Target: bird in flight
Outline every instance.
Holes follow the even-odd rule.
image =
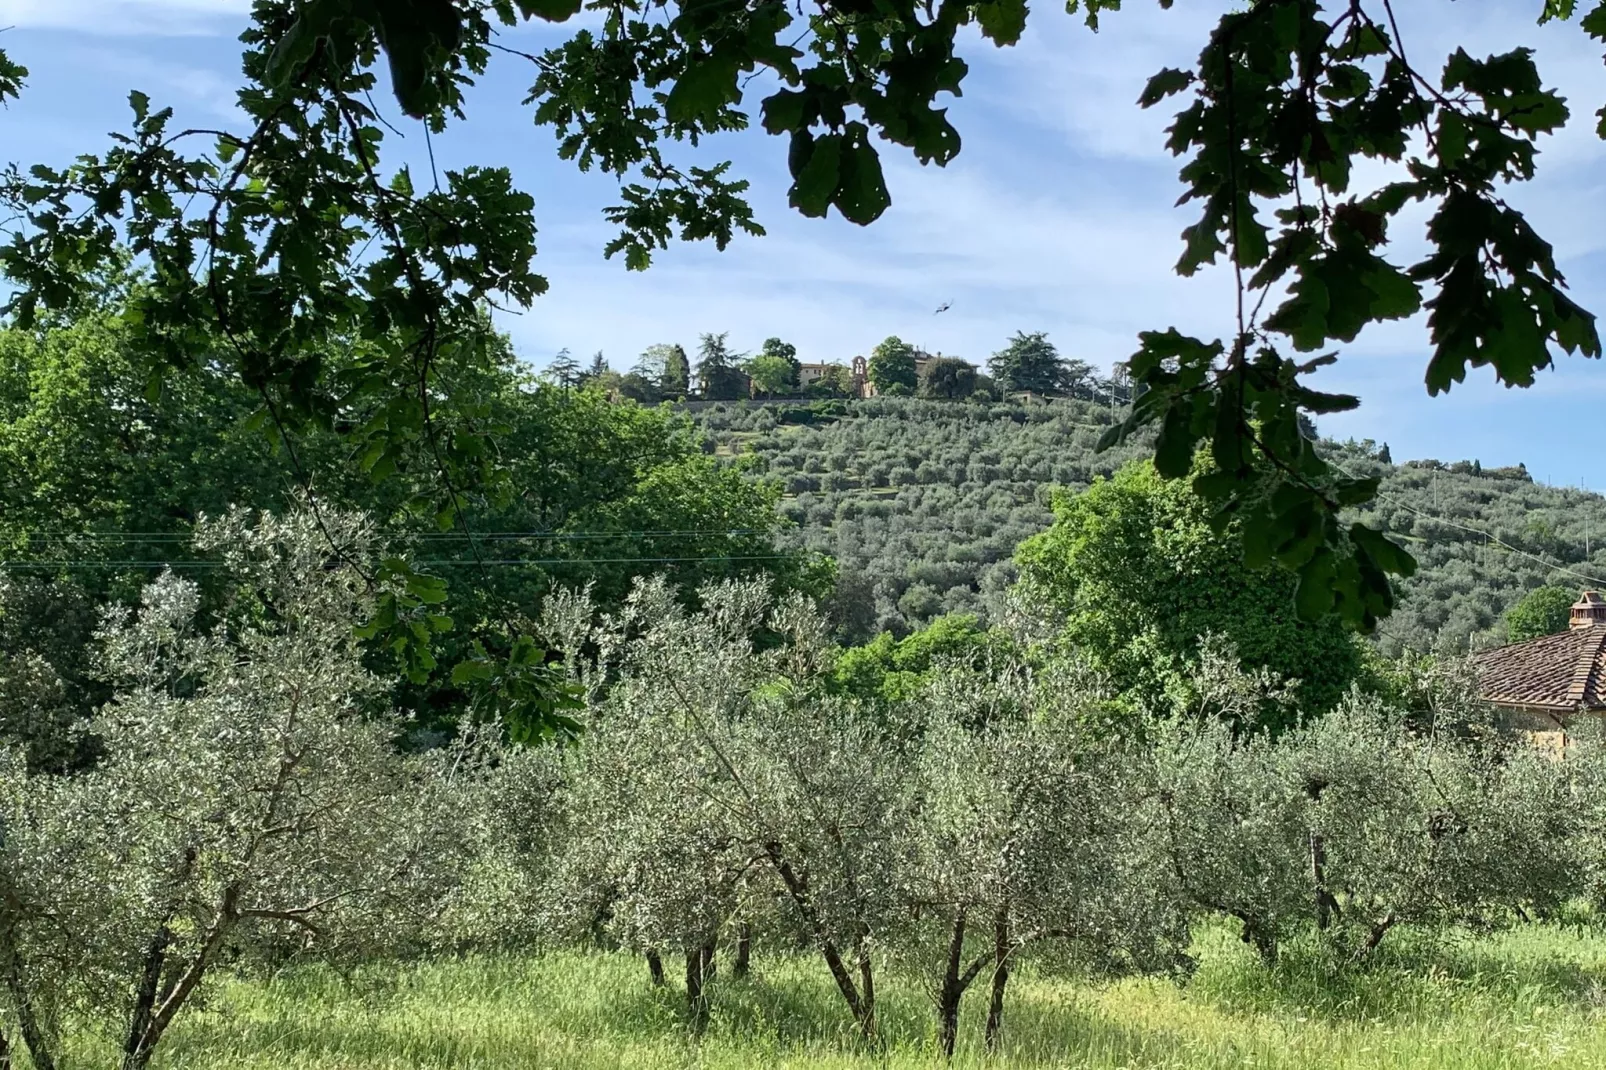
[[[943,303],[935,310],[934,315],[947,311],[951,307],[953,302],[951,300]]]

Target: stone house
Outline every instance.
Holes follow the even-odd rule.
[[[798,384],[800,388],[805,388],[825,377],[835,365],[821,362],[801,362],[798,367]]]
[[[1499,708],[1509,726],[1535,734],[1536,742],[1562,745],[1569,725],[1581,717],[1606,713],[1606,599],[1598,592],[1587,590],[1571,609],[1569,630],[1488,650],[1475,656],[1481,698]]]
[[[852,371],[858,396],[867,398],[877,396],[878,391],[873,383],[869,381],[866,358],[859,356],[853,359]],[[956,359],[940,353],[933,354],[916,347],[914,354],[915,373],[917,381],[922,380],[926,366],[932,361],[938,359]],[[981,369],[972,362],[962,361],[978,373]]]

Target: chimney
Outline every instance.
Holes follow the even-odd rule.
[[[1597,591],[1584,591],[1580,600],[1571,607],[1570,629],[1588,628],[1597,624],[1606,624],[1606,599]]]

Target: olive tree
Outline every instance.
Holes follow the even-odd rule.
[[[570,753],[557,747],[503,747],[482,733],[460,743],[457,749],[482,765],[483,773],[458,792],[461,871],[435,904],[431,927],[424,935],[433,945],[454,949],[528,949],[552,934],[575,901],[554,896],[556,862],[575,825],[568,790]]]
[[[611,724],[595,716],[617,673],[635,600],[614,614],[602,611],[590,586],[554,589],[543,601],[532,629],[561,660],[563,674],[589,715],[583,746],[499,746],[492,726],[480,726],[464,748],[477,751],[486,774],[462,794],[465,865],[461,877],[440,904],[434,938],[443,946],[455,948],[527,949],[548,940],[569,941],[581,936],[595,937],[609,915],[617,890],[609,872],[608,845],[618,813],[595,798],[592,781],[615,785],[628,798],[632,768],[621,768]]]
[[[53,665],[36,651],[24,650],[10,655],[0,650],[0,741],[22,748],[33,768],[59,769],[69,765],[76,753],[82,749],[82,721],[69,699],[67,683]]]
[[[0,987],[0,996],[38,1070],[55,1070],[62,1013],[82,1002],[89,989],[85,977],[97,951],[81,921],[94,917],[118,891],[115,887],[96,887],[76,877],[74,861],[110,844],[105,823],[81,812],[82,794],[70,791],[66,780],[30,773],[24,753],[13,748],[0,754]],[[10,1040],[0,1030],[0,1054],[10,1059]]]
[[[22,573],[0,574],[0,745],[18,746],[26,753],[31,769],[61,771],[82,766],[93,758],[92,741],[83,731],[86,716],[103,697],[86,661],[97,619],[93,597],[80,584],[64,578],[44,580]]]
[[[147,587],[138,608],[110,612],[100,633],[104,673],[115,695],[90,723],[103,755],[92,771],[65,778],[29,774],[13,759],[5,774],[6,918],[1,930],[10,1011],[20,1024],[48,1009],[74,1006],[94,1025],[115,1034],[127,1070],[144,1068],[180,1012],[191,1002],[226,949],[291,938],[311,947],[372,946],[427,918],[429,905],[450,882],[460,839],[452,827],[459,779],[474,771],[450,753],[405,757],[391,743],[403,726],[377,705],[383,685],[363,668],[354,628],[368,613],[372,587],[357,568],[329,557],[330,538],[350,562],[362,560],[368,535],[358,520],[327,515],[250,518],[238,511],[201,525],[196,549],[219,559],[237,582],[237,595],[211,623],[199,619],[197,587],[168,573]],[[50,1031],[23,1028],[36,1067],[58,1064]]]
[[[913,808],[902,745],[852,706],[839,700],[785,696],[760,705],[752,743],[746,752],[755,759],[751,778],[753,829],[796,924],[823,956],[838,990],[867,1040],[877,1038],[876,959],[897,943],[902,926],[902,861],[895,848],[905,834]]]
[[[1355,693],[1326,716],[1299,730],[1282,748],[1288,784],[1308,801],[1305,813],[1311,850],[1309,875],[1318,909],[1317,922],[1352,959],[1368,956],[1394,927],[1403,923],[1437,926],[1469,921],[1488,922],[1494,913],[1554,908],[1577,888],[1572,831],[1576,822],[1565,766],[1525,743],[1484,740],[1440,722],[1412,731],[1404,711]]]
[[[559,865],[569,876],[567,887],[606,887],[605,926],[621,940],[649,954],[674,946],[687,950],[688,997],[695,1027],[706,1012],[703,988],[720,932],[778,910],[785,926],[820,951],[854,1020],[867,1038],[875,1035],[875,958],[899,919],[895,849],[908,816],[906,762],[895,739],[844,702],[824,695],[829,625],[813,604],[798,596],[777,602],[762,582],[731,582],[703,588],[696,612],[681,604],[661,579],[641,582],[611,633],[619,645],[612,687],[594,690],[586,712],[587,737],[572,762],[569,807],[578,825]],[[570,636],[583,613],[568,612]]]
[[[1606,727],[1592,718],[1581,718],[1569,727],[1563,764],[1569,792],[1568,813],[1572,819],[1571,840],[1577,867],[1575,877],[1578,893],[1584,895],[1598,910],[1606,901]]]
[[[663,983],[662,953],[674,950],[684,953],[687,1014],[694,1031],[704,1025],[709,1007],[707,989],[721,932],[735,917],[746,877],[757,861],[724,809],[719,783],[724,773],[697,735],[676,719],[668,703],[649,701],[626,682],[589,720],[587,738],[567,762],[570,775],[564,805],[576,820],[559,862],[560,899],[570,904],[557,931],[572,936],[599,931],[646,956],[655,983]]]
[[[961,1000],[972,983],[985,976],[992,987],[984,1035],[989,1050],[998,1044],[1011,965],[1022,955],[1048,944],[1110,969],[1152,969],[1177,960],[1186,930],[1156,853],[1147,843],[1155,815],[1152,803],[1138,796],[1129,750],[1102,731],[1096,711],[1103,696],[1067,665],[1041,676],[1018,659],[1002,658],[981,667],[952,663],[933,674],[919,700],[927,712],[915,774],[920,805],[914,828],[910,898],[921,921],[907,942],[933,974],[939,1041],[945,1056],[953,1056]]]
[[[1243,672],[1231,647],[1214,638],[1206,642],[1186,688],[1174,689],[1187,697],[1170,716],[1156,722],[1146,773],[1149,789],[1158,806],[1167,864],[1179,896],[1194,908],[1226,914],[1241,923],[1241,936],[1268,964],[1276,959],[1279,941],[1309,915],[1310,884],[1304,873],[1309,844],[1305,819],[1306,801],[1285,777],[1279,747],[1267,733],[1232,728],[1284,695],[1280,681],[1268,671]]]
[[[1592,765],[1557,762],[1535,747],[1494,731],[1464,664],[1402,665],[1402,679],[1388,700],[1353,690],[1327,715],[1308,719],[1275,742],[1253,729],[1234,733],[1219,716],[1199,717],[1193,713],[1255,709],[1285,686],[1270,673],[1245,674],[1218,641],[1209,641],[1199,666],[1179,693],[1188,695],[1189,709],[1161,725],[1153,754],[1154,788],[1162,805],[1176,885],[1194,906],[1239,919],[1244,937],[1269,963],[1282,937],[1313,926],[1350,962],[1361,962],[1401,923],[1440,927],[1552,909],[1580,889],[1578,847]]]

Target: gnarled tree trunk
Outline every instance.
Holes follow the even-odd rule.
[[[1309,839],[1309,848],[1311,875],[1313,885],[1318,929],[1324,931],[1330,928],[1332,922],[1340,913],[1340,907],[1327,885],[1325,870],[1326,857],[1324,837],[1320,833],[1312,832]]]
[[[961,982],[962,955],[966,924],[966,912],[961,907],[956,914],[951,934],[942,985],[939,994],[937,1012],[939,1031],[939,1041],[944,1058],[952,1059],[956,1045],[959,1011],[964,988]]]
[[[700,946],[686,948],[685,957],[685,969],[688,1022],[694,1035],[701,1035],[707,1024],[708,1007],[704,984],[704,948]]]
[[[22,969],[17,959],[15,948],[8,946],[6,950],[5,973],[5,983],[11,995],[19,1029],[35,1070],[56,1070],[56,1062],[49,1038],[38,1020],[30,993],[22,980]]]
[[[124,1066],[132,1069],[142,1067],[149,1058],[149,1052],[145,1046],[153,1015],[161,994],[161,980],[166,961],[166,954],[172,938],[170,919],[164,919],[148,946],[142,961],[140,981],[135,996],[123,1049]]]
[[[714,979],[717,974],[717,961],[716,957],[717,945],[717,937],[711,937],[701,946],[703,979],[705,983]]]
[[[764,844],[765,851],[805,924],[825,959],[834,981],[866,1039],[874,1041],[876,1030],[873,987],[863,995],[855,983],[835,942],[827,932],[814,905],[806,877],[795,870],[782,852],[780,844],[772,842]],[[861,955],[860,964],[861,977],[874,983],[867,957]]]
[[[739,925],[736,949],[732,970],[732,976],[738,979],[747,977],[750,971],[751,943],[752,938],[751,927],[749,923],[744,922]]]
[[[1009,957],[1011,950],[1011,931],[1009,909],[1007,902],[996,912],[994,928],[994,967],[989,1007],[985,1028],[985,1040],[987,1051],[992,1052],[996,1050],[1002,1023],[1005,994],[1009,976]]]
[[[146,1070],[158,1044],[176,1016],[196,990],[241,916],[238,905],[240,887],[234,884],[225,889],[214,917],[190,960],[161,983],[162,964],[157,959],[165,959],[167,943],[172,939],[169,923],[164,921],[152,943],[124,1051],[123,1070]],[[152,998],[147,1002],[147,982],[153,985]]]
[[[859,988],[861,997],[862,1014],[859,1020],[862,1035],[865,1041],[873,1045],[879,1042],[875,1008],[876,997],[874,984],[873,963],[867,946],[861,943],[858,960],[858,967],[860,978]]]

